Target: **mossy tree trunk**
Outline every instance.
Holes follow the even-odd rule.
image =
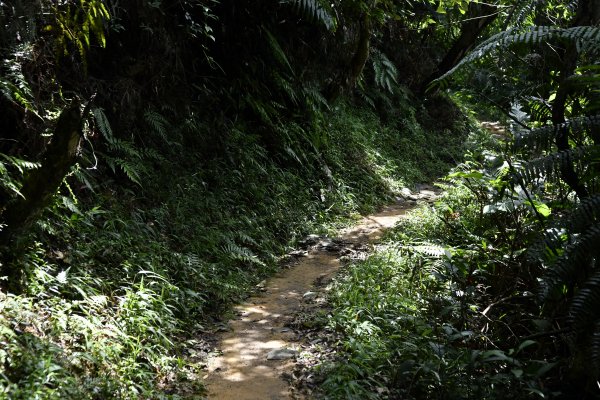
[[[20,191],[22,196],[17,197],[1,208],[0,222],[3,226],[0,236],[0,248],[2,259],[1,274],[9,277],[9,285],[12,286],[19,280],[21,272],[14,261],[23,248],[25,244],[22,238],[58,189],[65,177],[77,160],[77,154],[81,137],[82,116],[79,102],[75,102],[62,111],[59,117],[51,140],[42,157],[41,166],[27,173]]]
[[[328,92],[327,96],[328,102],[333,102],[339,98],[344,92],[353,89],[360,76],[368,59],[370,51],[370,42],[372,31],[372,23],[369,13],[364,13],[359,24],[359,31],[357,44],[347,72],[340,81],[334,83]]]

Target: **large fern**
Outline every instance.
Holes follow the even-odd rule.
[[[40,163],[32,162],[15,157],[0,153],[0,187],[5,191],[13,194],[14,195],[22,196],[20,190],[21,184],[19,179],[26,171],[38,168],[40,167]],[[0,203],[0,209],[4,206]]]
[[[575,334],[579,338],[577,346],[584,349],[585,356],[588,362],[589,374],[593,376],[600,376],[600,271],[596,270],[594,274],[590,277],[579,291],[575,295],[573,299],[569,310],[568,321],[575,330]]]
[[[332,31],[336,29],[337,25],[337,20],[330,5],[326,2],[317,0],[285,0],[281,2],[291,4],[298,14],[306,19],[310,22],[319,23],[325,26],[328,30]]]
[[[586,272],[590,270],[586,264],[593,264],[591,257],[596,256],[597,244],[600,240],[600,224],[596,224],[585,230],[587,231],[565,248],[563,252],[553,264],[548,271],[542,280],[541,294],[542,299],[546,299],[553,295],[562,285],[571,286],[577,285],[578,281],[585,278]]]
[[[532,23],[533,9],[540,11],[543,7],[543,1],[530,1],[517,7],[511,17],[519,21],[514,28],[495,34],[480,44],[450,70],[430,84],[446,89],[453,78],[476,68],[483,59],[494,57],[494,61],[510,55],[525,63],[526,68],[501,61],[503,68],[497,70],[498,75],[506,79],[512,90],[503,99],[520,111],[519,103],[528,106],[522,112],[528,119],[510,116],[524,128],[518,130],[510,150],[522,160],[511,164],[512,177],[524,192],[534,192],[542,197],[547,188],[558,185],[561,189],[556,196],[547,198],[554,214],[544,217],[537,215],[537,223],[544,228],[538,243],[528,244],[530,260],[534,260],[538,269],[539,292],[543,311],[572,332],[569,336],[571,343],[581,339],[582,349],[573,349],[573,360],[583,354],[590,355],[594,366],[600,366],[600,251],[600,196],[598,188],[600,181],[598,129],[600,125],[599,109],[589,106],[596,97],[595,92],[600,85],[596,65],[582,67],[582,63],[595,64],[600,52],[600,28],[596,26],[577,26],[568,28],[556,26],[522,26]],[[596,380],[600,374],[600,367],[586,377]],[[541,67],[537,76],[532,67]],[[560,6],[576,7],[574,2]],[[549,61],[542,54],[552,54]],[[530,120],[534,124],[533,129],[527,126]]]
[[[376,85],[393,94],[395,89],[398,85],[398,70],[388,57],[382,52],[376,49],[374,49],[371,54],[372,66],[373,64],[374,80]]]
[[[551,178],[555,180],[561,178],[563,169],[570,165],[578,165],[579,169],[583,169],[588,164],[591,159],[598,156],[600,148],[596,146],[583,146],[579,147],[552,153],[548,155],[534,159],[523,164],[523,169],[517,172],[526,183],[533,182],[541,178]]]
[[[228,239],[221,249],[223,255],[229,259],[239,261],[245,264],[249,265],[253,265],[264,266],[264,262],[251,250],[247,247],[240,245],[236,243],[232,240]]]
[[[266,36],[268,45],[271,49],[271,52],[274,56],[277,62],[286,68],[293,76],[294,70],[285,52],[279,43],[278,39],[265,27],[261,27]]]
[[[114,135],[107,117],[101,108],[95,108],[91,111],[94,117],[95,125],[106,141],[108,151],[102,157],[113,172],[121,171],[133,182],[141,186],[142,176],[147,172],[147,167],[144,162],[146,158],[144,152],[137,148],[132,141],[120,139]]]
[[[583,286],[575,295],[572,300],[569,315],[569,322],[577,328],[588,328],[600,321],[600,271],[595,271],[595,273],[587,280]]]
[[[521,149],[527,147],[531,150],[541,150],[546,151],[550,150],[557,136],[562,132],[567,129],[573,133],[580,132],[586,129],[600,126],[600,114],[593,116],[584,116],[575,118],[558,125],[549,125],[529,131],[519,131],[515,136],[515,140],[513,144],[515,149]]]
[[[569,214],[563,221],[563,225],[569,228],[569,231],[577,233],[583,232],[586,228],[595,223],[600,221],[600,193],[583,200],[574,211]]]
[[[579,26],[571,28],[563,28],[551,26],[534,26],[523,29],[519,28],[512,28],[506,31],[494,35],[480,44],[466,56],[453,68],[437,79],[432,82],[432,86],[438,85],[442,88],[447,88],[451,81],[451,77],[460,70],[465,69],[472,69],[476,66],[475,61],[482,59],[491,55],[497,51],[504,50],[514,45],[521,44],[532,46],[550,42],[554,40],[564,40],[576,43],[580,52],[587,51],[597,51],[600,47],[600,28],[589,26]]]

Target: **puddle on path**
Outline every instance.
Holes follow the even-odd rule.
[[[294,359],[280,360],[267,360],[267,354],[273,350],[288,349],[300,351],[300,342],[296,342],[296,334],[285,325],[292,321],[303,300],[303,295],[309,291],[317,281],[329,279],[340,267],[339,254],[322,247],[310,251],[306,257],[300,258],[298,263],[289,269],[283,270],[266,282],[262,294],[250,298],[244,303],[234,308],[238,317],[228,322],[230,330],[219,334],[218,341],[221,354],[208,360],[208,372],[204,379],[208,389],[208,399],[227,400],[281,400],[294,398],[289,390],[289,384],[281,378],[282,374],[291,372],[294,367]],[[356,225],[341,232],[339,238],[347,245],[358,245],[378,239],[386,229],[391,227],[405,214],[406,210],[413,207],[409,202],[400,202],[389,206],[379,213],[364,218]],[[429,192],[434,195],[433,191],[422,189],[423,198],[429,198]]]

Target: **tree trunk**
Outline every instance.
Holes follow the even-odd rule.
[[[61,112],[51,141],[42,158],[41,166],[29,172],[24,179],[23,185],[20,191],[22,195],[7,204],[0,216],[1,223],[5,225],[0,233],[0,251],[2,255],[2,274],[8,275],[9,279],[18,280],[21,271],[13,265],[13,261],[23,247],[23,243],[19,240],[22,235],[32,224],[57,190],[71,167],[75,164],[81,135],[81,127],[82,117],[79,102],[75,102]],[[8,282],[12,285],[15,282]]]
[[[457,65],[474,46],[483,30],[493,22],[497,18],[496,7],[490,4],[470,3],[466,21],[463,24],[459,38],[453,44],[435,70],[421,85],[421,93],[424,93],[430,83],[443,75]],[[436,88],[433,93],[437,92]]]
[[[569,95],[570,89],[568,78],[573,75],[577,66],[577,62],[579,54],[575,42],[567,47],[563,53],[563,64],[560,75],[560,81],[555,98],[552,105],[552,123],[556,126],[565,122],[566,103]],[[585,0],[579,2],[579,6],[574,20],[571,26],[574,27],[578,26],[597,25],[600,23],[600,2],[596,0]],[[565,163],[561,168],[561,176],[564,181],[577,195],[581,199],[589,196],[588,190],[581,182],[574,168],[572,163]],[[568,132],[569,134],[569,128],[562,128],[558,134],[555,142],[559,151],[570,150]]]
[[[339,81],[334,83],[333,87],[331,87],[327,96],[328,101],[331,102],[335,101],[345,90],[350,90],[355,86],[356,82],[360,76],[368,59],[370,50],[371,26],[371,21],[368,13],[365,13],[360,22],[358,43],[352,59],[350,63],[350,67],[347,75],[346,75]]]

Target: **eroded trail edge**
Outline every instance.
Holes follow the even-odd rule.
[[[296,355],[300,352],[302,343],[297,332],[289,326],[302,303],[313,300],[317,294],[311,290],[317,284],[329,281],[341,266],[340,256],[357,250],[380,237],[385,230],[395,225],[418,200],[432,200],[437,195],[430,186],[423,186],[416,194],[407,194],[406,198],[386,207],[379,213],[365,217],[357,224],[340,232],[339,237],[334,239],[310,237],[312,248],[289,269],[284,269],[263,284],[261,294],[249,298],[246,302],[235,307],[236,318],[228,321],[228,331],[218,334],[219,354],[208,359],[208,372],[205,378],[209,399],[229,400],[257,399],[268,400],[298,398],[290,392],[290,385],[282,378],[294,369]]]

